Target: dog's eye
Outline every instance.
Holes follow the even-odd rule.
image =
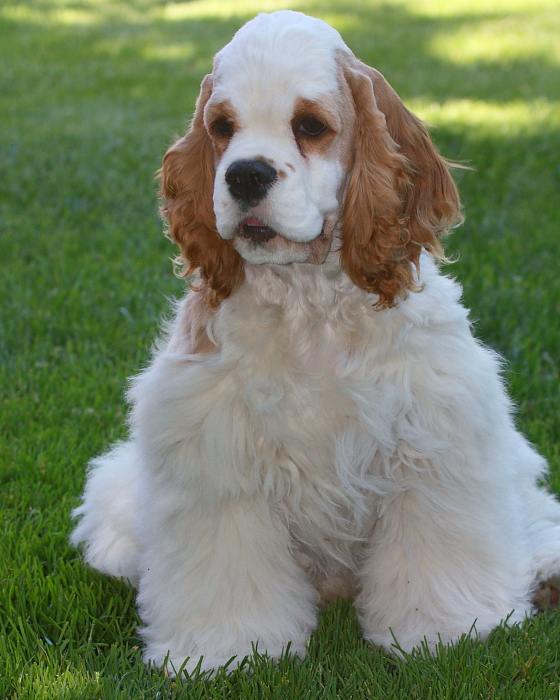
[[[322,122],[314,117],[308,116],[301,120],[300,125],[299,123],[298,131],[310,136],[314,137],[318,136],[326,130],[326,125]]]
[[[228,137],[233,135],[234,129],[233,123],[227,119],[220,119],[213,122],[212,127],[215,133],[219,134],[219,135]]]

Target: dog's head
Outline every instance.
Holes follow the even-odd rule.
[[[215,58],[214,71],[204,79],[190,131],[167,151],[162,170],[162,196],[171,234],[181,248],[185,276],[198,270],[211,307],[228,297],[243,280],[245,262],[256,264],[324,263],[332,245],[339,250],[341,266],[357,286],[378,296],[378,307],[389,306],[415,287],[415,270],[422,248],[438,255],[441,251],[438,238],[459,219],[459,197],[445,161],[436,151],[421,121],[408,111],[380,73],[357,61],[336,31],[322,21],[295,12],[284,11],[260,15],[240,29],[229,44]]]

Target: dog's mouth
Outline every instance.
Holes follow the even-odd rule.
[[[238,230],[238,235],[245,240],[258,244],[265,243],[277,237],[288,242],[286,238],[267,225],[261,220],[255,217],[245,218],[239,225]],[[314,240],[324,241],[325,237],[324,226],[319,235]]]
[[[241,237],[256,244],[267,242],[279,235],[279,234],[259,219],[255,217],[250,217],[241,222],[238,232]]]
[[[312,241],[300,242],[291,240],[271,227],[264,221],[256,217],[247,217],[240,222],[235,235],[234,246],[244,259],[253,264],[261,264],[272,263],[276,264],[301,263],[306,262],[314,264],[321,264],[325,259],[330,249],[332,232],[326,233],[327,224],[325,223],[320,233]]]

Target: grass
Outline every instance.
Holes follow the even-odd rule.
[[[474,166],[459,175],[467,222],[448,242],[448,253],[461,255],[450,271],[462,280],[479,336],[508,360],[507,377],[518,408],[517,423],[551,463],[550,487],[560,493],[559,349],[560,345],[559,167],[560,137],[560,8],[555,0],[365,0],[361,2],[194,0],[174,3],[160,0],[6,0],[0,6],[0,212],[1,241],[0,307],[0,497],[3,533],[0,544],[0,698],[42,699],[203,698],[458,698],[557,699],[560,676],[560,613],[537,617],[517,629],[498,629],[484,645],[466,639],[434,658],[419,650],[406,665],[361,641],[352,609],[343,603],[326,610],[301,667],[287,659],[275,668],[262,658],[252,673],[176,682],[141,664],[133,590],[86,568],[67,542],[70,509],[77,504],[87,460],[123,434],[125,379],[145,363],[168,297],[182,294],[183,286],[171,273],[172,246],[163,238],[157,214],[154,174],[168,143],[185,129],[202,75],[210,70],[212,56],[255,11],[290,7],[323,17],[336,26],[359,57],[379,68],[413,109],[432,124],[435,139],[443,154]]]

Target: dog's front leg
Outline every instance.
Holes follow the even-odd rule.
[[[271,511],[263,496],[231,497],[185,505],[183,509],[168,509],[160,521],[157,515],[158,494],[151,491],[150,498],[153,508],[147,503],[146,522],[150,522],[151,535],[145,545],[138,599],[141,616],[146,624],[143,634],[146,644],[145,659],[161,666],[168,657],[168,671],[176,673],[188,657],[185,669],[192,672],[202,658],[201,669],[216,669],[236,656],[229,668],[234,668],[256,647],[259,652],[277,659],[289,642],[292,652],[303,658],[309,637],[317,622],[316,600],[317,594],[291,556],[289,534],[286,527]]]
[[[361,572],[361,591],[358,602],[364,637],[388,649],[409,651],[425,643],[434,652],[439,642],[454,643],[464,634],[483,638],[504,619],[511,623],[522,621],[531,609],[531,569],[527,543],[516,510],[507,508],[507,486],[503,486],[501,498],[492,500],[493,489],[488,481],[486,490],[457,492],[453,489],[439,489],[433,484],[426,490],[411,488],[390,499],[382,506],[368,555]]]

